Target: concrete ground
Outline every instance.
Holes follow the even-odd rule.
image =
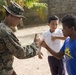
[[[38,56],[33,57],[28,59],[19,59],[15,58],[13,65],[14,69],[18,75],[51,75],[49,67],[47,60],[47,53],[46,49],[42,48],[43,55],[43,59],[39,59]],[[44,31],[48,29],[48,26],[46,25],[42,26],[34,27],[22,29],[15,32],[15,34],[19,39],[22,45],[24,46],[32,43],[33,42],[34,34],[36,33],[40,33],[40,34],[44,32]],[[62,27],[60,26],[59,26],[60,28]]]

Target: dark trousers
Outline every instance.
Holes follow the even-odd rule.
[[[59,60],[52,56],[48,56],[48,61],[52,75],[65,75],[64,70],[63,60],[61,59]]]
[[[15,71],[14,70],[12,75],[17,75]]]

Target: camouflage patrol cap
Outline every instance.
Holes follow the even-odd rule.
[[[13,15],[17,17],[21,17],[25,18],[23,15],[24,10],[20,5],[15,2],[10,2],[10,5],[9,3],[8,7],[3,5],[3,6],[7,12],[8,12]]]

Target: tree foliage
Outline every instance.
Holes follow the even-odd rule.
[[[4,17],[4,12],[3,5],[5,5],[5,0],[0,0],[0,22]]]
[[[45,3],[39,3],[39,0],[0,0],[0,12],[4,13],[2,12],[4,12],[3,5],[8,5],[10,1],[14,1],[21,5],[23,7],[25,7],[29,9],[35,10],[40,18],[43,20],[47,17],[47,4]]]

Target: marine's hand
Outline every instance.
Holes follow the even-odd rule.
[[[42,59],[43,53],[40,51],[38,55],[38,58]]]
[[[35,34],[34,41],[36,43],[40,46],[41,42],[40,37],[39,39],[38,34]]]

